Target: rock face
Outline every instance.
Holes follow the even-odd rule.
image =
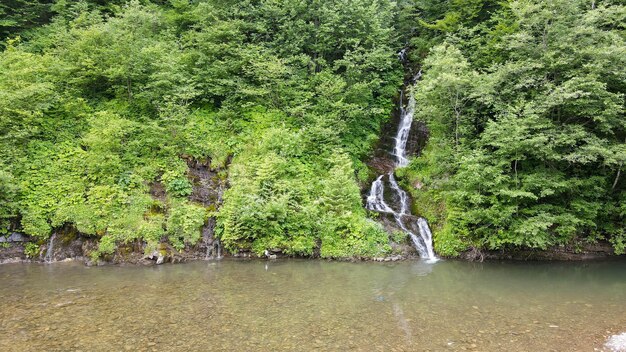
[[[400,108],[400,104],[407,105],[406,97],[399,96],[396,102],[396,108],[392,111],[392,115],[390,120],[382,126],[379,143],[375,148],[372,158],[367,162],[368,166],[378,174],[386,174],[390,172],[394,169],[395,163],[394,156],[389,153],[394,150],[395,140],[402,117],[402,112]],[[418,156],[425,146],[429,136],[429,132],[425,123],[418,120],[414,120],[410,128],[405,151],[407,157]],[[403,98],[402,102],[398,101]]]
[[[419,254],[416,249],[412,244],[408,234],[401,228],[400,228],[392,214],[380,214],[379,221],[383,226],[386,232],[393,235],[394,240],[391,244],[392,249],[392,253],[406,257],[419,257]],[[402,219],[404,226],[409,230],[415,233],[419,231],[417,224],[418,217],[410,215],[405,215]],[[402,234],[402,240],[397,239],[395,234]]]
[[[9,237],[10,241],[2,241],[7,244],[0,248],[0,263],[20,262],[24,261],[45,262],[55,262],[70,259],[78,259],[82,260],[87,257],[88,253],[96,247],[97,243],[95,239],[79,235],[79,234],[68,226],[63,226],[54,237],[51,246],[50,241],[42,243],[38,242],[34,239],[22,234],[14,233]],[[31,258],[24,253],[28,242],[35,246],[35,253],[31,252]]]
[[[28,259],[24,253],[24,247],[23,243],[12,243],[4,247],[0,247],[0,264],[9,263],[28,261]]]
[[[13,232],[13,233],[4,236],[0,236],[0,243],[4,243],[23,242],[28,241],[28,236],[22,234],[17,232]]]
[[[192,185],[192,193],[189,197],[190,200],[201,204],[208,207],[213,206],[217,208],[222,202],[222,197],[227,185],[224,169],[217,167],[213,167],[210,160],[200,160],[189,157],[184,157],[188,167],[188,178]]]
[[[395,137],[400,118],[400,113],[398,108],[393,113],[392,117],[389,122],[384,125],[381,132],[381,138],[376,148],[373,156],[366,164],[377,174],[386,174],[390,172],[394,169],[395,163],[394,157],[388,152],[393,149],[395,142]],[[407,157],[418,156],[425,146],[428,139],[429,133],[428,129],[424,122],[416,120],[411,125],[406,147],[406,153]]]
[[[402,117],[412,116],[412,105],[407,101],[400,101],[403,97],[402,93],[396,102],[396,107],[389,122],[384,125],[381,132],[381,138],[372,157],[367,164],[374,174],[381,175],[375,183],[371,183],[373,188],[378,181],[389,186],[393,186],[389,190],[398,188],[395,178],[391,184],[394,170],[398,167],[398,159],[410,158],[419,155],[425,145],[428,138],[428,130],[423,122],[413,120],[408,131],[408,135],[401,133],[401,128],[407,127]],[[392,191],[382,192],[383,202],[398,213],[400,224],[396,220],[393,214],[385,213],[384,205],[380,210],[376,202],[374,209],[381,211],[378,218],[388,233],[393,234],[392,238],[396,241],[391,243],[393,253],[400,253],[404,256],[417,256],[418,254],[415,248],[411,246],[407,230],[414,234],[418,234],[417,217],[409,215],[412,201],[408,192]],[[406,146],[402,146],[402,156],[393,155],[393,151],[397,150],[398,146],[397,140],[401,137],[406,137]],[[362,194],[364,199],[368,199],[368,195],[376,188],[367,189],[363,184]],[[394,234],[401,234],[407,233],[403,240]],[[406,84],[416,83],[407,80]],[[407,103],[411,106],[407,112]],[[404,201],[398,197],[404,197]]]
[[[94,263],[88,255],[97,248],[98,244],[97,238],[78,234],[70,234],[58,232],[51,247],[49,241],[35,244],[36,248],[36,253],[30,257],[25,254],[26,242],[16,242],[0,247],[0,264],[8,263],[29,262],[51,263],[69,260],[77,260],[83,262],[87,265],[118,264],[129,264],[150,265],[166,263],[175,263],[206,258],[206,251],[201,244],[189,246],[180,252],[176,250],[168,244],[162,243],[158,251],[154,251],[151,255],[144,255],[145,243],[138,241],[118,245],[114,253],[101,258]]]
[[[192,184],[192,194],[188,197],[192,201],[201,204],[205,207],[213,211],[218,210],[222,203],[222,199],[224,192],[228,186],[225,169],[213,166],[210,160],[199,160],[183,156],[187,163],[188,167],[188,178]],[[199,250],[204,251],[206,259],[213,257],[221,257],[221,245],[218,240],[214,236],[214,231],[216,222],[214,217],[210,217],[207,221],[202,230],[202,239]]]
[[[545,250],[512,248],[495,251],[473,249],[460,254],[460,258],[471,261],[494,260],[554,261],[579,261],[586,260],[607,259],[613,257],[617,257],[611,244],[607,242],[600,242],[592,244],[586,243],[578,245],[555,246]]]
[[[197,259],[207,259],[221,257],[221,243],[214,237],[215,217],[210,217],[202,229],[202,238],[196,245],[188,246],[181,251],[175,249],[165,242],[161,243],[158,250],[150,255],[145,255],[145,244],[141,241],[119,244],[113,254],[106,255],[96,263],[92,262],[88,255],[97,248],[98,237],[79,234],[70,224],[56,230],[47,242],[38,241],[22,234],[15,232],[9,235],[0,236],[0,263],[27,261],[42,262],[54,262],[72,259],[81,260],[90,265],[103,263],[160,264],[169,262],[173,263]],[[214,167],[209,159],[203,160],[195,159],[189,156],[184,155],[180,157],[185,160],[188,166],[188,178],[192,186],[192,192],[189,197],[190,201],[202,205],[210,211],[215,211],[221,206],[223,194],[228,186],[226,168]],[[165,187],[161,182],[156,181],[150,184],[149,192],[154,199],[165,203],[167,196]],[[28,245],[29,257],[23,252]],[[164,211],[159,208],[155,211]]]
[[[395,161],[388,157],[383,155],[378,155],[380,156],[375,156],[369,160],[367,165],[378,174],[387,174],[393,171],[395,167]]]

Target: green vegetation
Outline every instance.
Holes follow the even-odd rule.
[[[39,255],[40,251],[40,246],[33,242],[29,242],[25,244],[24,252],[25,254],[28,258],[35,258]]]
[[[387,236],[378,224],[366,218],[356,176],[368,177],[363,161],[377,140],[380,126],[388,117],[394,95],[401,84],[402,70],[396,59],[392,24],[395,7],[387,1],[291,1],[172,1],[166,2],[132,1],[119,6],[117,2],[18,2],[2,6],[11,15],[3,24],[6,46],[0,57],[0,216],[4,232],[12,219],[14,228],[45,241],[53,230],[69,224],[82,233],[100,237],[99,248],[92,256],[114,253],[117,243],[145,240],[149,252],[165,239],[178,249],[197,243],[208,217],[217,216],[217,233],[225,247],[233,251],[279,249],[289,254],[312,255],[316,250],[323,257],[369,256],[389,250]],[[202,205],[189,200],[192,189],[183,157],[211,161],[211,168],[228,169],[229,184],[221,211],[215,212],[216,204]],[[165,198],[151,197],[150,187],[161,183],[167,193]]]
[[[68,226],[100,240],[92,258],[113,253],[121,242],[143,241],[149,253],[166,241],[179,251],[198,242],[209,217],[217,220],[216,235],[230,252],[278,250],[288,254],[329,257],[367,257],[389,252],[389,236],[363,209],[360,187],[366,186],[370,174],[364,163],[378,141],[381,125],[387,121],[404,74],[395,52],[406,46],[411,67],[425,73],[414,91],[418,106],[416,118],[426,121],[431,136],[422,155],[397,174],[415,199],[415,211],[433,223],[437,251],[448,256],[470,248],[505,249],[515,247],[546,248],[555,245],[607,239],[619,254],[626,247],[626,194],[625,190],[626,130],[624,95],[626,88],[625,6],[618,1],[460,0],[371,0],[301,0],[105,1],[25,0],[2,2],[0,12],[0,234],[17,229],[44,242],[54,230]],[[212,169],[229,182],[221,205],[192,202],[194,186],[188,176],[188,160],[209,160]],[[165,189],[162,197],[151,192],[158,187]]]
[[[539,248],[604,238],[613,243],[616,253],[624,253],[626,194],[622,175],[626,156],[626,119],[624,115],[624,94],[626,86],[626,52],[624,22],[626,7],[610,1],[510,1],[479,24],[463,24],[450,30],[444,41],[431,49],[423,64],[423,81],[415,88],[419,118],[426,121],[431,131],[431,138],[422,158],[415,159],[404,174],[407,179],[419,179],[424,186],[416,195],[426,216],[437,223],[436,249],[452,256],[469,247],[496,249],[519,247]],[[451,11],[437,25],[455,17]]]

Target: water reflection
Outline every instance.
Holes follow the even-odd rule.
[[[517,263],[501,262],[469,263],[451,260],[430,264],[420,261],[385,263],[352,263],[298,260],[257,261],[251,260],[223,260],[154,267],[115,266],[90,268],[70,263],[47,265],[8,264],[0,266],[0,296],[4,298],[0,310],[0,351],[48,350],[53,351],[80,350],[88,351],[131,350],[213,351],[230,350],[321,350],[390,351],[441,350],[525,351],[532,350],[591,350],[602,347],[609,336],[621,333],[626,327],[626,262],[586,263]]]

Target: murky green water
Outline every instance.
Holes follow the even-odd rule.
[[[90,268],[76,263],[60,263],[51,265],[9,264],[0,266],[0,351],[121,351],[126,350],[167,351],[266,351],[277,350],[300,351],[314,350],[335,351],[430,351],[462,350],[495,351],[591,351],[602,346],[609,335],[626,331],[626,262],[581,263],[473,263],[444,261],[431,265],[419,262],[381,263],[351,263],[293,260],[264,262],[224,260],[220,262],[201,262],[153,267],[111,266]]]

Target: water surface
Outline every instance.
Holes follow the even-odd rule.
[[[503,262],[473,263],[446,261],[430,264],[419,261],[392,263],[354,263],[298,260],[258,261],[223,260],[219,262],[200,262],[152,267],[119,266],[89,267],[76,263],[0,265],[0,351],[121,351],[125,350],[166,351],[276,350],[295,351],[315,350],[328,351],[591,351],[602,346],[609,336],[626,331],[626,261],[582,263],[519,263]]]

